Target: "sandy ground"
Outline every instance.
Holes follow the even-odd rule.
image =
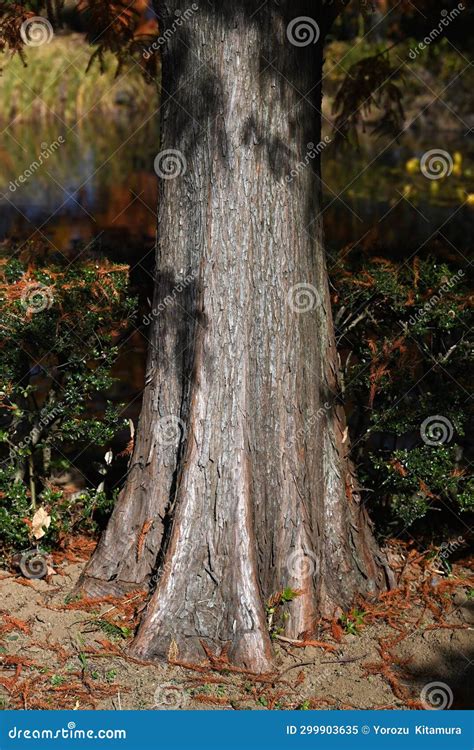
[[[425,596],[418,596],[416,586],[421,590],[422,582],[407,579],[405,592],[376,605],[357,635],[328,627],[317,636],[327,644],[327,649],[311,647],[300,648],[282,641],[276,643],[275,675],[257,677],[205,662],[199,668],[137,663],[125,655],[131,636],[128,630],[111,633],[101,618],[112,619],[117,627],[133,627],[144,596],[129,596],[127,607],[70,601],[70,595],[84,563],[62,563],[48,580],[27,580],[8,571],[0,571],[0,704],[1,708],[136,709],[265,709],[424,708],[429,701],[451,704],[452,708],[470,708],[469,684],[473,685],[474,667],[472,578],[468,567],[455,568],[453,581],[423,576]],[[424,693],[424,687],[434,682],[442,682],[441,697]]]

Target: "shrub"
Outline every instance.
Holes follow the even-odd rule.
[[[336,266],[334,303],[336,327],[343,372],[343,390],[349,413],[353,453],[366,494],[382,529],[405,528],[435,509],[459,513],[474,510],[474,479],[470,467],[468,433],[473,420],[469,389],[470,368],[472,364],[472,300],[468,293],[467,266],[416,257],[407,262],[365,256],[345,251]]]
[[[59,473],[72,468],[69,456],[72,445],[76,451],[89,445],[107,446],[123,423],[119,408],[106,395],[113,381],[110,371],[117,354],[119,336],[126,330],[136,302],[128,296],[128,267],[97,260],[60,264],[56,261],[49,264],[14,257],[0,260],[0,325],[3,335],[0,353],[0,515],[3,549],[27,544],[30,535],[31,519],[38,505],[44,506],[51,518],[51,523],[44,536],[45,543],[52,542],[60,533],[86,522],[90,528],[95,513],[109,510],[113,499],[104,495],[103,487],[86,487],[76,494],[56,481]],[[100,392],[105,406],[102,411],[92,408],[92,400]]]

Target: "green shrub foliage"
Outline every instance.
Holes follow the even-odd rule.
[[[368,502],[375,512],[381,529],[407,528],[422,517],[441,518],[440,510],[452,518],[474,509],[474,478],[472,472],[472,445],[469,441],[473,420],[470,386],[472,367],[472,299],[469,295],[468,266],[428,258],[394,262],[386,258],[368,257],[349,248],[342,253],[333,276],[335,319],[343,376],[343,394],[349,412],[353,453]]]
[[[90,446],[103,447],[103,456],[117,430],[127,423],[120,417],[120,408],[106,395],[112,384],[111,368],[117,356],[119,339],[126,331],[135,306],[135,299],[128,294],[128,267],[100,260],[57,264],[12,257],[0,260],[0,454],[0,539],[4,551],[27,546],[31,539],[31,520],[37,507],[44,507],[52,520],[42,543],[49,544],[56,540],[59,534],[87,526],[90,530],[95,515],[110,509],[113,498],[107,497],[100,482],[97,487],[85,486],[75,493],[67,483],[67,475],[72,469],[70,460],[71,448],[77,452]],[[100,392],[99,408],[96,402]]]

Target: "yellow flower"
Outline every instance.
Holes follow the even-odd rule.
[[[420,160],[418,158],[414,157],[407,161],[405,166],[406,170],[409,174],[413,174],[417,172],[419,169],[420,164]]]

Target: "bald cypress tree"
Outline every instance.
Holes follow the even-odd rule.
[[[161,175],[155,285],[145,395],[129,475],[108,526],[79,584],[90,594],[121,593],[150,583],[152,593],[132,649],[137,656],[165,659],[171,649],[182,658],[199,660],[204,657],[203,644],[218,654],[224,648],[234,662],[255,670],[268,670],[273,658],[264,607],[269,597],[287,586],[299,593],[290,604],[285,635],[295,638],[313,631],[318,618],[350,605],[356,594],[373,594],[386,585],[387,571],[356,488],[348,458],[344,413],[339,402],[336,354],[320,218],[321,85],[324,35],[336,4],[326,7],[320,2],[229,0],[204,2],[183,17],[180,3],[168,0],[158,7],[164,39],[162,133],[155,169]]]

